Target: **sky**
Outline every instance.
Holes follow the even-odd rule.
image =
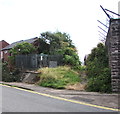
[[[107,31],[107,29],[96,20],[99,20],[105,24],[108,25],[107,17],[103,11],[100,7],[101,4],[104,8],[105,8],[115,12],[118,13],[118,3],[120,0],[0,0],[0,40],[4,40],[11,44],[12,43],[20,40],[24,40],[40,36],[40,33],[48,31],[53,32],[59,31],[61,32],[65,32],[70,35],[71,38],[74,44],[77,48],[80,59],[83,63],[84,57],[85,55],[89,54],[94,47],[96,47],[102,38],[99,34],[100,32],[106,35],[98,26],[102,27],[103,29]]]

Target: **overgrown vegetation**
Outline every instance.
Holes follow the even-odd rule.
[[[109,63],[107,51],[105,46],[101,43],[99,43],[96,48],[92,49],[92,51],[90,55],[88,57],[86,63],[87,64],[86,67],[87,71],[86,72],[88,80],[87,88],[86,89],[87,91],[102,92],[111,92],[111,76],[110,72]]]
[[[32,44],[25,42],[21,43],[18,44],[10,50],[10,52],[13,56],[23,54],[23,55],[28,54],[34,53],[36,50],[35,48]]]
[[[63,65],[69,65],[67,66],[62,66],[54,68],[42,68],[37,71],[41,73],[39,76],[40,80],[37,83],[38,85],[46,87],[58,88],[60,89],[64,88],[68,85],[72,85],[77,83],[84,82],[86,83],[86,79],[87,81],[86,91],[103,92],[107,92],[105,93],[111,92],[111,76],[110,72],[108,56],[106,48],[102,43],[99,43],[96,48],[92,49],[91,53],[88,57],[86,61],[86,67],[81,65],[77,51],[77,50],[71,39],[69,35],[65,33],[57,32],[52,33],[50,32],[43,32],[45,33],[41,33],[39,40],[42,41],[42,45],[46,44],[46,48],[45,49],[38,47],[37,51],[34,46],[31,44],[27,43],[23,43],[19,44],[9,51],[13,55],[8,59],[10,59],[9,63],[10,65],[14,64],[16,55],[25,54],[30,54],[36,52],[42,53],[50,55],[62,55],[63,57]],[[3,77],[3,81],[20,81],[19,72],[18,70],[14,68],[11,73],[6,63],[3,63],[3,67],[2,71]],[[82,75],[81,77],[79,76]]]
[[[11,56],[9,56],[9,64],[12,66],[16,65],[15,64],[15,56],[18,55],[23,55],[35,53],[36,49],[35,48],[32,44],[25,42],[21,43],[19,43],[14,47],[10,50]]]
[[[10,50],[11,56],[9,56],[9,61],[7,62],[2,63],[2,81],[9,82],[14,82],[19,81],[17,82],[21,81],[20,71],[16,68],[15,67],[15,56],[18,55],[25,54],[23,55],[28,54],[30,54],[35,52],[37,50],[35,48],[32,44],[25,42],[21,43],[18,44]]]
[[[17,82],[21,81],[20,78],[20,71],[17,69],[15,69],[11,72],[9,68],[8,69],[8,64],[9,63],[5,62],[3,63],[2,64],[2,81],[7,82]]]
[[[37,84],[41,86],[48,87],[56,88],[61,89],[65,88],[67,85],[76,84],[74,83],[80,82],[80,78],[79,73],[74,70],[73,71],[70,67],[66,66],[59,66],[61,67],[51,68],[43,68],[38,70],[38,72],[42,73],[39,75],[40,79],[40,80]]]
[[[63,55],[63,61],[65,65],[69,65],[77,69],[81,64],[81,62],[80,62],[76,47],[75,46],[70,38],[69,34],[58,32],[50,33],[52,32],[44,32],[43,34],[42,32],[40,37],[44,42],[49,43],[49,52],[46,54],[54,55],[58,55],[56,54],[61,55]]]
[[[25,42],[17,44],[15,47],[10,50],[11,56],[9,58],[9,63],[11,66],[11,67],[15,65],[15,56],[18,55],[23,55],[35,53],[39,53],[39,54],[41,53],[51,55],[62,55],[63,57],[63,61],[62,59],[63,65],[69,65],[73,68],[75,69],[79,69],[80,65],[81,67],[81,62],[80,62],[76,47],[75,46],[70,38],[69,34],[58,32],[50,33],[52,32],[43,32],[40,37],[38,41],[39,45],[36,49],[32,44]]]

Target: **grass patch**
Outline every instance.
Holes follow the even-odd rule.
[[[64,89],[66,85],[70,85],[80,82],[80,78],[79,73],[74,70],[73,71],[70,67],[66,66],[59,66],[61,67],[51,68],[43,68],[38,70],[39,73],[40,71],[40,76],[39,74],[40,79],[37,83],[38,85],[46,87],[50,87],[60,89]]]

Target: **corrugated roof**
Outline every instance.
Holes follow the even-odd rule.
[[[18,41],[11,44],[2,49],[3,50],[7,50],[11,49],[15,46],[20,43],[27,42],[27,43],[31,43],[35,42],[38,38],[39,37],[34,37],[36,38],[33,38],[25,40]]]

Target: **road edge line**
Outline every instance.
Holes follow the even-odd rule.
[[[25,91],[32,93],[37,94],[48,97],[56,99],[65,101],[75,103],[89,106],[102,109],[116,111],[120,111],[119,109],[116,109],[102,106],[91,104],[87,103],[74,100],[64,98],[51,95],[44,93],[42,93],[34,91],[21,88],[12,86],[13,85],[1,84],[0,85],[13,88],[20,90]]]

